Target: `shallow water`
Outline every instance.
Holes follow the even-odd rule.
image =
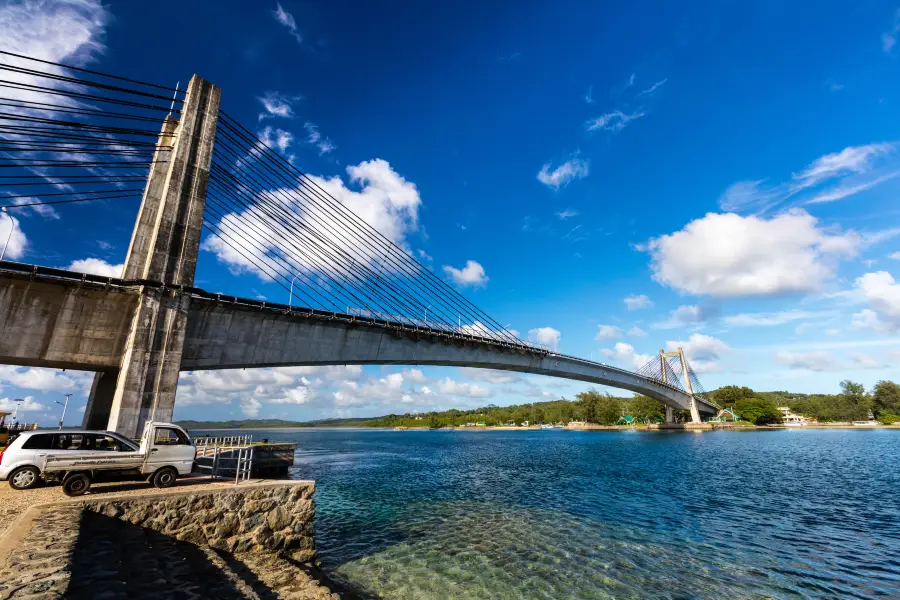
[[[293,477],[317,480],[316,535],[321,561],[330,574],[374,597],[389,599],[622,598],[900,598],[900,431],[858,430],[807,430],[731,432],[459,432],[443,431],[271,430],[254,436],[299,443]]]

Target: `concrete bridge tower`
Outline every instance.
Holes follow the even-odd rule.
[[[666,352],[660,348],[659,352],[659,356],[662,380],[664,383],[668,383],[668,371],[666,363],[666,358],[679,358],[683,374],[685,389],[690,398],[689,413],[690,411],[692,423],[700,423],[701,419],[696,400],[694,396],[693,386],[689,374],[688,365],[682,348],[678,347],[677,351],[671,352]],[[674,409],[667,405],[666,408],[666,422],[670,423],[674,422]]]
[[[195,75],[190,81],[179,118],[167,117],[162,128],[126,259],[123,278],[162,283],[166,286],[140,285],[139,299],[130,326],[126,347],[117,370],[98,372],[95,376],[83,422],[86,428],[111,430],[134,437],[140,436],[146,419],[171,420],[180,368],[190,301],[189,297],[170,288],[174,286],[193,286],[221,94],[221,89]]]

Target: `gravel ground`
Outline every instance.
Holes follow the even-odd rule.
[[[41,504],[64,501],[73,501],[78,499],[68,497],[63,493],[61,485],[47,485],[33,489],[20,491],[14,490],[5,482],[0,482],[0,537],[2,537],[15,520],[30,507]],[[216,488],[233,485],[233,481],[223,480],[213,480],[207,476],[192,476],[179,479],[174,487],[164,490],[156,489],[144,481],[110,482],[93,484],[88,494],[81,498],[86,499],[94,499],[103,494],[136,495],[151,491],[155,492],[180,491],[189,486],[193,489]],[[248,482],[260,482],[264,480],[251,480]]]

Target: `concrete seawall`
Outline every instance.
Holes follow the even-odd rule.
[[[151,598],[259,598],[330,599],[338,597],[307,574],[315,559],[313,481],[255,482],[239,485],[218,485],[214,489],[152,490],[136,495],[101,495],[32,507],[16,521],[0,543],[0,599],[36,599]]]

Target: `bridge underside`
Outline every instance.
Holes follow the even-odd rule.
[[[493,369],[545,375],[625,389],[648,396],[678,410],[688,410],[690,397],[681,391],[624,370],[563,355],[534,352],[468,340],[374,324],[358,319],[285,311],[283,307],[234,298],[224,299],[195,289],[187,291],[170,289],[158,291],[161,296],[191,295],[180,370],[359,364],[458,366]],[[92,277],[60,271],[58,276],[0,272],[0,305],[10,309],[0,313],[0,363],[19,365],[115,372],[128,345],[131,323],[142,286],[140,282]],[[701,413],[714,413],[717,408],[697,398]]]

